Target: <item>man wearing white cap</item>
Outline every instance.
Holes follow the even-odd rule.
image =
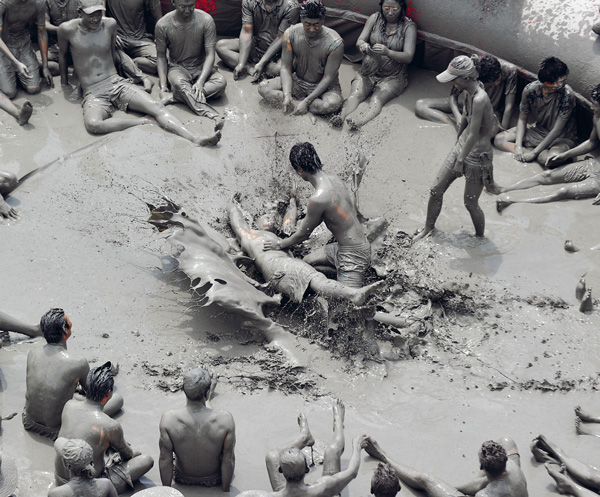
[[[161,127],[191,141],[198,146],[214,145],[220,140],[222,123],[215,127],[214,133],[207,137],[195,135],[189,130],[159,102],[155,100],[142,89],[134,85],[118,75],[114,62],[115,58],[116,23],[114,19],[103,17],[104,6],[101,0],[79,0],[79,12],[81,17],[61,24],[58,29],[59,51],[59,61],[62,86],[68,86],[68,54],[71,54],[74,68],[80,81],[84,96],[82,104],[86,129],[92,133],[106,133],[123,130],[133,126],[155,122],[146,117],[136,118],[125,118],[111,117],[115,108],[125,111],[129,109],[153,116]]]
[[[493,178],[492,149],[491,140],[495,130],[495,115],[489,98],[482,84],[477,80],[478,74],[472,59],[466,56],[458,56],[453,59],[446,70],[437,76],[438,81],[445,83],[450,82],[460,91],[465,90],[467,94],[458,133],[458,140],[439,171],[430,192],[425,227],[415,236],[414,241],[420,240],[433,231],[437,219],[441,211],[444,193],[457,178],[464,175],[466,181],[464,193],[464,202],[474,224],[476,237],[484,237],[485,219],[478,202],[484,186],[491,192],[495,192],[496,188]]]

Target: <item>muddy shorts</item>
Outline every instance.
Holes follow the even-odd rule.
[[[40,71],[40,67],[28,34],[27,37],[20,40],[15,40],[15,45],[7,44],[8,48],[15,58],[22,63],[29,69],[31,76],[27,77],[17,74],[16,70],[11,61],[2,53],[0,53],[0,90],[7,95],[12,97],[16,93],[17,87],[17,78],[21,85],[25,87],[39,86],[41,84]]]
[[[156,65],[157,61],[157,56],[156,45],[151,39],[147,38],[139,39],[127,38],[119,36],[122,46],[123,51],[133,59],[140,57],[148,59],[152,64]]]
[[[253,43],[253,45],[249,55],[249,61],[255,64],[260,61],[260,60],[264,55],[267,52],[256,46],[256,43]],[[279,60],[281,55],[281,51],[277,52],[269,61],[275,63]]]
[[[591,179],[600,180],[600,162],[596,159],[589,159],[564,166],[564,174],[563,177],[565,183],[578,182],[584,181],[591,178]]]
[[[467,182],[470,183],[480,184],[485,186],[493,184],[493,151],[490,147],[490,151],[480,152],[470,152],[464,161],[464,175]],[[444,167],[454,172],[456,160],[463,145],[457,142],[447,157],[444,162]],[[461,176],[457,172],[457,177]]]
[[[359,245],[339,247],[338,243],[329,244],[325,246],[325,252],[328,262],[337,268],[337,280],[347,286],[360,289],[363,285],[365,272],[371,267],[371,245],[367,242]]]
[[[352,81],[352,85],[354,86],[354,82],[362,79],[368,90],[368,94],[370,94],[374,91],[376,87],[381,91],[384,91],[389,94],[394,98],[402,94],[409,83],[405,72],[399,75],[386,77],[370,76],[362,76],[358,73]]]
[[[119,76],[115,75],[88,87],[84,96],[82,103],[83,111],[85,117],[86,112],[100,108],[110,117],[116,108],[123,111],[126,111],[131,100],[136,94],[142,94],[147,95],[142,88],[136,86],[129,81]]]
[[[300,303],[312,279],[319,274],[313,267],[300,260],[289,257],[280,257],[271,261],[271,268],[274,272],[269,280],[275,290],[278,292],[288,296],[293,302]]]
[[[292,95],[296,100],[301,100],[305,98],[314,91],[318,84],[319,83],[309,83],[299,78],[294,74],[292,74]],[[343,103],[341,86],[339,82],[339,78],[336,79],[329,87],[319,98],[323,99],[329,96],[338,96],[340,100],[340,108]]]
[[[525,136],[523,140],[523,146],[530,148],[535,148],[544,140],[548,133],[547,131],[541,129],[535,125],[531,125],[526,129]],[[558,137],[551,143],[548,149],[562,145],[567,145],[569,149],[574,147],[577,143],[573,140],[565,137]]]
[[[178,483],[184,485],[196,485],[208,487],[213,487],[217,486],[221,484],[221,479],[220,474],[217,474],[206,477],[190,477],[182,474],[176,465],[174,467],[174,480]]]
[[[190,86],[197,81],[202,71],[202,66],[199,67],[192,71],[180,65],[174,64],[170,64],[168,68],[168,81],[175,98],[179,101],[185,102],[185,99],[181,92],[186,90],[191,90]],[[215,65],[204,85],[204,92],[206,99],[215,98],[224,94],[227,83],[224,77]],[[186,84],[182,85],[176,83],[182,79]]]
[[[60,430],[60,426],[56,427],[48,427],[44,425],[40,424],[33,420],[28,416],[26,412],[22,412],[22,420],[25,430],[33,432],[38,434],[51,440],[55,441],[58,436]]]

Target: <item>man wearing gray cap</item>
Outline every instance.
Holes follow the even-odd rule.
[[[485,219],[478,202],[484,186],[492,193],[497,190],[493,178],[492,149],[491,140],[495,131],[495,115],[489,98],[482,84],[477,80],[478,73],[471,58],[466,56],[458,56],[451,61],[446,71],[439,74],[437,78],[441,83],[451,82],[458,90],[467,92],[458,133],[458,140],[439,171],[433,185],[430,190],[425,226],[412,241],[418,241],[433,231],[437,219],[441,211],[444,193],[457,178],[464,175],[466,181],[464,193],[464,202],[475,228],[475,236],[484,237]]]

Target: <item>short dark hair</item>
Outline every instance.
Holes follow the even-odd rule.
[[[46,339],[47,343],[58,343],[62,339],[63,333],[67,325],[67,322],[64,310],[60,308],[52,308],[43,315],[40,320],[40,326],[45,339]]]
[[[322,1],[323,0],[307,0],[300,4],[300,17],[313,19],[322,18],[326,16],[326,9]]]
[[[371,494],[372,494],[378,497],[393,497],[400,491],[401,487],[397,474],[392,467],[388,464],[379,463],[374,472],[371,482]]]
[[[296,171],[300,168],[308,173],[313,174],[321,170],[322,166],[320,159],[313,145],[308,142],[299,142],[294,145],[290,151],[289,158],[292,166]]]
[[[183,383],[183,389],[186,397],[192,400],[200,400],[206,397],[206,395],[209,390],[211,383],[210,373],[201,367],[198,367],[184,374]]]
[[[407,12],[407,5],[406,0],[394,0],[395,2],[399,4],[401,10],[400,21],[401,23]],[[382,11],[383,4],[385,0],[380,0],[379,5],[380,7],[380,11]]]
[[[99,402],[104,398],[106,394],[113,391],[114,387],[114,381],[112,371],[112,366],[109,361],[101,366],[91,369],[87,375],[86,398],[92,401]]]
[[[600,84],[599,84],[592,88],[591,93],[591,99],[596,102],[599,103],[600,103]]]
[[[569,72],[568,66],[562,61],[556,57],[547,57],[541,62],[538,73],[538,80],[543,83],[555,83],[560,78],[564,76],[568,76]]]
[[[505,450],[499,443],[490,440],[483,443],[481,447],[480,456],[480,469],[487,472],[493,476],[497,476],[501,474],[505,471],[507,459],[507,455]]]
[[[484,84],[497,81],[501,74],[502,70],[501,65],[498,59],[495,56],[487,54],[480,58],[476,61],[476,65],[479,75],[479,80]]]

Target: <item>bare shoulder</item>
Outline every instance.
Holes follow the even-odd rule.
[[[80,22],[79,18],[75,19],[74,19],[61,23],[58,27],[58,32],[65,35],[69,35],[75,31],[78,27]]]
[[[223,410],[215,410],[213,413],[213,420],[215,421],[224,428],[229,430],[235,428],[235,423],[232,415],[229,411]]]

